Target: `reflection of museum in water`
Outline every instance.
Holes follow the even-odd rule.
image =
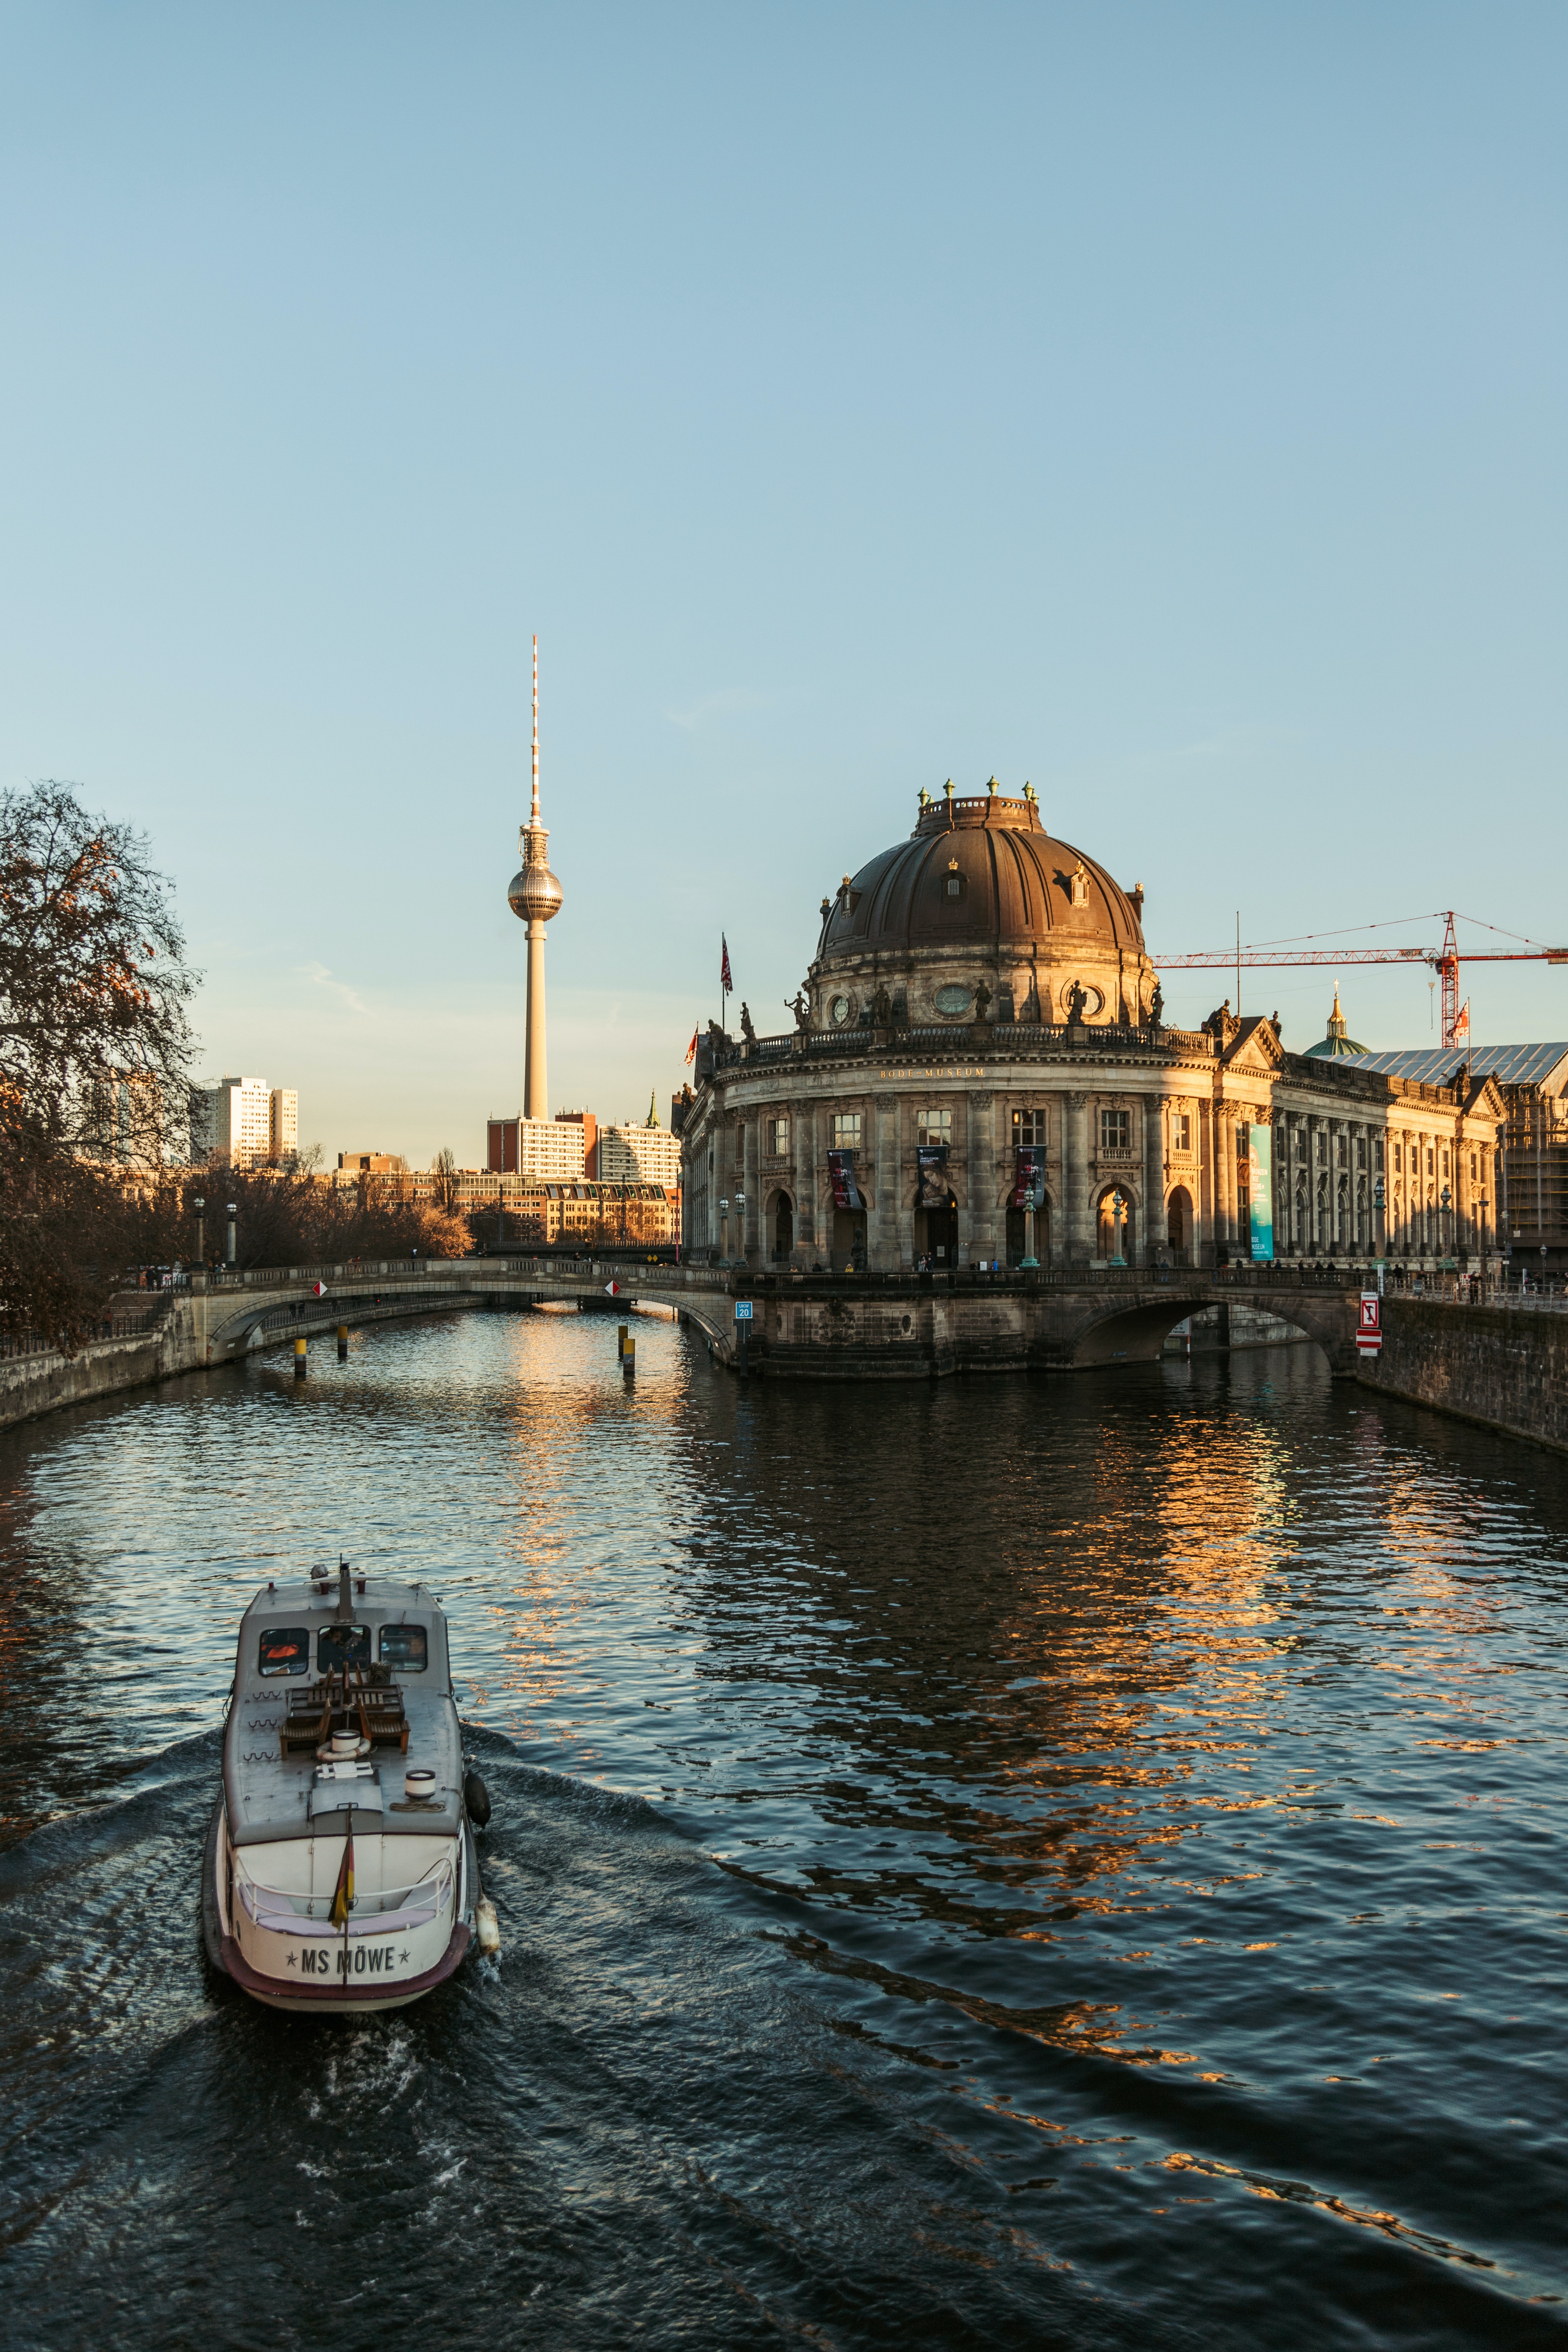
[[[917,1263],[1201,1264],[1250,1254],[1257,1187],[1279,1256],[1372,1254],[1428,1259],[1479,1248],[1495,1195],[1490,1158],[1501,1108],[1488,1082],[1453,1090],[1420,1087],[1282,1050],[1274,1022],[1220,1010],[1195,1033],[1163,1026],[1157,974],[1142,945],[1142,886],[1125,891],[1100,866],[1046,833],[1028,788],[1024,797],[921,798],[912,836],[873,858],[822,904],[819,939],[790,1036],[707,1039],[682,1139],[688,1252],[768,1265],[898,1268]]]

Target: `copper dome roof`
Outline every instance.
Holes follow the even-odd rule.
[[[846,882],[829,906],[817,955],[825,961],[875,950],[905,950],[934,946],[1055,946],[1068,953],[1082,943],[1143,954],[1140,913],[1134,900],[1095,862],[1045,832],[1034,800],[991,795],[938,800],[924,806],[910,839],[876,856]],[[954,875],[961,882],[956,896],[948,885]]]

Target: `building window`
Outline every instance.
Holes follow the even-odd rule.
[[[858,1113],[833,1114],[832,1122],[832,1134],[833,1149],[858,1149],[861,1138],[861,1114]]]
[[[1435,1154],[1433,1150],[1429,1148],[1426,1151],[1426,1173],[1429,1178],[1435,1173]]]
[[[946,899],[953,901],[962,899],[965,894],[965,879],[953,864],[943,878],[943,894]]]
[[[1449,1175],[1449,1155],[1448,1150],[1445,1149],[1442,1155],[1442,1174],[1446,1180]]]
[[[1373,1144],[1373,1164],[1376,1171],[1383,1171],[1384,1165],[1384,1146],[1382,1139],[1375,1139]]]
[[[920,1145],[927,1147],[944,1147],[952,1144],[952,1115],[951,1108],[931,1108],[918,1114],[917,1137]]]
[[[1249,1159],[1250,1131],[1249,1124],[1245,1121],[1238,1121],[1236,1128],[1236,1150],[1238,1163],[1247,1164]]]
[[[1469,1171],[1471,1182],[1477,1181],[1478,1169],[1478,1162],[1477,1154],[1472,1151],[1469,1157]]]
[[[1122,1151],[1130,1149],[1131,1113],[1127,1110],[1102,1108],[1100,1115],[1100,1150],[1105,1151]]]
[[[1183,1154],[1191,1153],[1191,1115],[1184,1113],[1174,1114],[1173,1121],[1175,1149]]]
[[[786,1155],[789,1150],[790,1131],[790,1123],[787,1117],[773,1117],[769,1122],[770,1150],[773,1156],[779,1157]]]
[[[734,1130],[734,1165],[737,1171],[744,1171],[744,1126],[742,1122],[737,1122]]]
[[[1011,1112],[1014,1146],[1044,1147],[1046,1143],[1046,1111],[1042,1108],[1016,1108]]]
[[[1089,876],[1081,860],[1077,866],[1071,877],[1071,904],[1078,908],[1087,907],[1089,900]]]
[[[1397,1172],[1402,1172],[1403,1166],[1402,1147],[1396,1143],[1393,1149],[1393,1162],[1394,1170]]]

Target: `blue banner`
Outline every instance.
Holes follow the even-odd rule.
[[[1251,1258],[1256,1262],[1273,1262],[1275,1256],[1272,1210],[1272,1127],[1254,1123],[1248,1129],[1249,1218]]]

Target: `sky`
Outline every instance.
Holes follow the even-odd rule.
[[[199,1072],[298,1087],[302,1140],[479,1162],[486,1116],[521,1104],[524,937],[504,899],[527,807],[530,635],[540,636],[542,805],[565,900],[547,946],[551,1097],[613,1119],[667,1111],[694,1024],[717,1013],[721,933],[760,1033],[786,1027],[826,891],[912,826],[919,790],[1035,787],[1049,830],[1144,891],[1154,957],[1312,934],[1436,949],[1451,906],[1464,947],[1568,942],[1564,848],[1568,145],[1562,130],[1568,16],[1560,6],[1385,5],[827,6],[87,6],[54,0],[0,13],[0,787],[55,777],[149,836],[202,972]],[[1465,970],[1478,1042],[1568,1036],[1568,970],[1530,962]],[[1351,1033],[1372,1048],[1436,1042],[1426,971],[1342,973]],[[1332,971],[1244,973],[1242,1010],[1279,1010],[1288,1046],[1323,1034]],[[1166,975],[1167,1019],[1195,1022],[1236,982],[1208,971]]]

